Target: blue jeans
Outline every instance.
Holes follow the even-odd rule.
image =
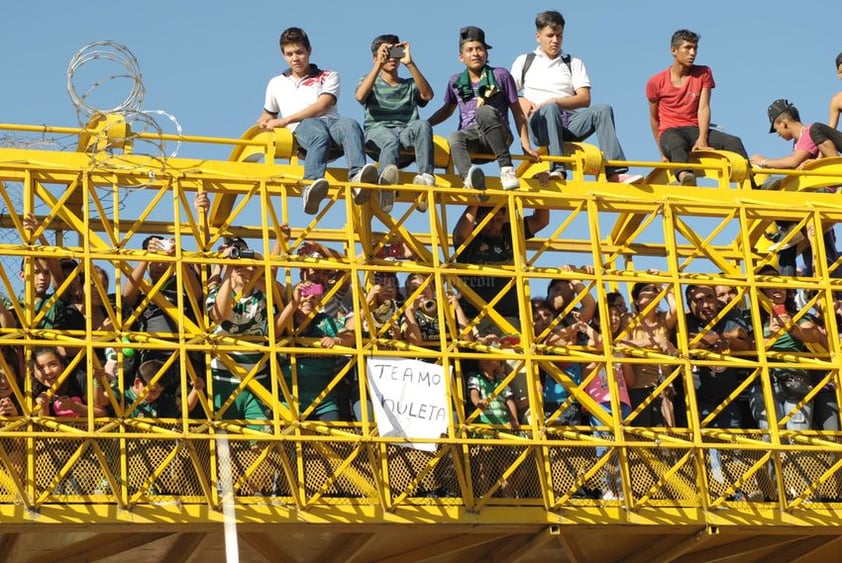
[[[399,166],[401,149],[413,148],[419,173],[433,174],[433,136],[432,127],[427,120],[417,120],[405,127],[391,126],[375,126],[365,132],[365,139],[367,147],[373,147],[379,153],[378,160],[381,170],[386,166],[392,164]]]
[[[304,179],[316,179],[324,177],[325,172],[332,148],[341,148],[346,157],[350,177],[357,173],[365,164],[364,139],[361,127],[354,119],[340,117],[327,119],[317,118],[308,118],[301,121],[293,132],[298,144],[306,153],[304,171]]]
[[[567,112],[566,124],[563,110],[554,104],[547,104],[534,113],[528,120],[528,125],[531,141],[534,145],[548,147],[548,151],[551,156],[562,156],[565,137],[569,141],[582,141],[596,133],[600,149],[607,160],[626,160],[625,156],[617,138],[612,106],[603,104]],[[606,174],[625,173],[628,167],[606,167]],[[553,163],[552,168],[559,169],[563,167],[560,163]]]
[[[739,407],[736,401],[731,401],[707,426],[707,428],[742,428],[742,422]],[[719,483],[725,483],[726,479],[722,469],[722,456],[718,449],[712,448],[709,451],[711,473],[711,477]],[[700,422],[713,412],[720,404],[716,402],[697,401]]]

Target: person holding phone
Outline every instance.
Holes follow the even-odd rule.
[[[389,185],[398,183],[402,150],[413,149],[419,173],[413,179],[413,184],[430,186],[434,185],[433,166],[433,137],[431,124],[419,117],[418,107],[425,107],[435,93],[412,57],[410,43],[401,41],[396,34],[378,35],[371,43],[373,65],[369,73],[360,80],[355,93],[355,99],[363,105],[365,114],[364,123],[366,147],[378,154],[379,168],[379,183]],[[387,213],[393,208],[395,192],[391,190],[380,190],[380,208]],[[406,66],[411,78],[402,78],[399,74],[400,65]],[[424,212],[427,207],[426,199],[422,197],[417,207]]]
[[[206,302],[209,319],[214,325],[212,330],[214,337],[235,337],[239,345],[236,350],[216,350],[211,360],[212,390],[214,409],[222,419],[251,420],[260,420],[268,418],[268,407],[261,402],[248,386],[243,386],[242,381],[252,375],[251,381],[270,389],[270,363],[264,360],[264,352],[257,348],[265,346],[269,331],[269,319],[274,318],[277,336],[282,326],[280,316],[269,311],[262,269],[250,261],[224,267],[219,285],[210,290]],[[222,257],[231,259],[235,249],[244,250],[239,243],[223,246]],[[254,252],[254,260],[263,260],[261,253]],[[234,400],[219,412],[233,395]],[[254,429],[262,429],[257,425],[248,425]]]
[[[292,362],[292,355],[286,356],[281,362],[280,368],[290,394],[297,393],[292,399],[298,406],[292,411],[302,419],[328,421],[341,420],[338,389],[335,385],[324,397],[318,399],[334,378],[336,374],[337,356],[320,354],[315,351],[307,354],[296,353]],[[293,290],[291,298],[278,317],[279,334],[291,335],[295,338],[305,338],[313,347],[325,349],[339,345],[352,346],[354,342],[354,333],[345,333],[340,330],[340,326],[334,318],[320,311],[325,288],[321,284],[310,281],[301,281]],[[308,408],[312,408],[312,412],[301,416]],[[283,403],[289,404],[284,396]]]

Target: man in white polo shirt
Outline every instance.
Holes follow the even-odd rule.
[[[513,62],[511,73],[522,96],[519,101],[528,120],[529,131],[533,145],[548,147],[549,156],[563,156],[563,141],[582,141],[596,133],[601,150],[607,160],[625,160],[625,156],[617,138],[614,122],[613,109],[608,105],[591,106],[590,81],[585,65],[581,59],[561,52],[565,20],[559,11],[548,11],[538,14],[535,20],[538,46],[533,53],[521,55]],[[605,167],[608,181],[630,183],[643,179],[638,175],[628,175],[628,167]],[[550,179],[559,180],[565,177],[562,163],[551,163]]]
[[[348,165],[350,182],[356,183],[378,184],[378,174],[375,165],[365,163],[364,138],[360,125],[353,119],[340,117],[336,109],[336,104],[340,89],[340,78],[338,72],[320,69],[315,65],[310,63],[311,47],[308,36],[301,28],[291,27],[283,31],[280,37],[281,54],[290,67],[284,73],[271,79],[266,90],[264,109],[256,124],[268,129],[283,127],[293,130],[298,146],[306,152],[304,179],[314,181],[303,189],[304,212],[312,215],[318,212],[320,202],[328,193],[329,185],[324,175],[332,148],[338,148],[344,151]],[[362,204],[369,200],[371,193],[356,186],[353,190],[355,203]]]

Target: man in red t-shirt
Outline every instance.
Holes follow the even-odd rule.
[[[655,139],[665,160],[672,162],[689,162],[689,151],[713,148],[735,152],[747,158],[747,154],[741,140],[737,137],[710,128],[710,96],[715,84],[710,67],[694,64],[700,35],[685,29],[674,32],[671,41],[671,50],[674,60],[670,67],[650,78],[646,87],[646,93],[650,108],[650,122]],[[695,185],[695,176],[692,170],[679,170],[676,176],[681,185]]]

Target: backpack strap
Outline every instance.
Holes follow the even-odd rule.
[[[570,54],[566,54],[562,56],[562,60],[565,64],[567,66],[568,70],[572,78],[572,57]]]
[[[525,77],[527,72],[531,66],[535,58],[535,53],[531,52],[526,55],[522,69],[521,78],[521,86],[523,86],[525,82]]]
[[[521,87],[525,82],[525,77],[527,72],[531,66],[536,56],[534,52],[531,52],[526,55],[523,66],[521,76]],[[572,78],[572,57],[569,53],[562,56],[562,62],[564,62],[568,69],[568,70]]]

